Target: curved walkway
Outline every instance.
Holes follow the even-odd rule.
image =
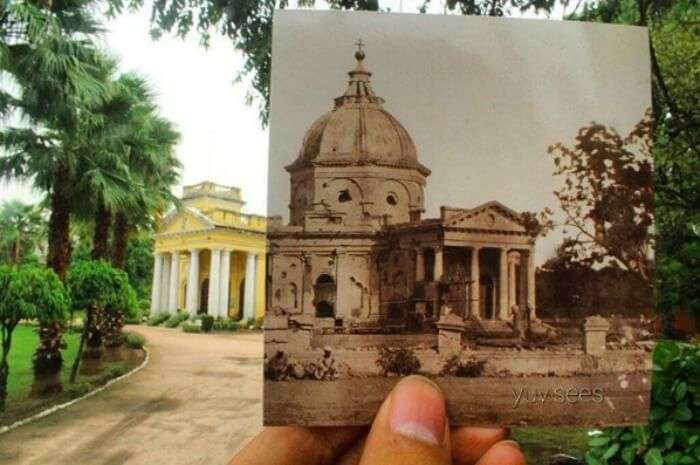
[[[180,330],[139,326],[132,329],[147,337],[151,360],[143,370],[103,391],[68,408],[0,436],[0,464],[27,465],[105,465],[202,464],[213,465],[226,464],[238,448],[261,428],[261,378],[262,334],[214,335],[184,333]]]

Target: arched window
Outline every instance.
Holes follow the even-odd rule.
[[[316,317],[323,318],[335,317],[335,308],[337,288],[334,280],[329,274],[323,274],[318,277],[314,286],[314,295],[315,293],[314,303],[316,310]]]

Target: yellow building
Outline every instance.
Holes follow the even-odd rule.
[[[164,219],[155,237],[155,247],[151,313],[174,313],[179,309],[184,309],[191,315],[206,313],[213,316],[242,319],[263,316],[265,307],[266,217],[241,212],[244,202],[239,188],[222,186],[211,182],[204,182],[199,184],[184,187],[181,209],[171,211]]]

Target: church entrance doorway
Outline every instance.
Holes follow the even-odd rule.
[[[202,282],[201,289],[200,304],[198,314],[208,314],[208,306],[209,284],[209,279],[207,278]]]
[[[321,318],[335,318],[335,308],[337,288],[334,280],[329,274],[321,274],[317,279],[314,288],[314,304],[316,311],[316,317]]]
[[[482,275],[480,279],[480,287],[481,317],[485,319],[494,319],[495,315],[495,300],[494,295],[495,289],[494,278],[490,275]]]

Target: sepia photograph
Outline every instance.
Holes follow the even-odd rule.
[[[653,315],[653,207],[649,60],[643,28],[472,18],[444,18],[397,15],[279,12],[274,24],[269,173],[264,415],[266,425],[368,425],[385,396],[403,375],[422,374],[434,380],[446,394],[450,419],[461,425],[606,425],[644,423],[648,414],[651,354],[659,323]],[[557,50],[548,45],[556,37]]]

